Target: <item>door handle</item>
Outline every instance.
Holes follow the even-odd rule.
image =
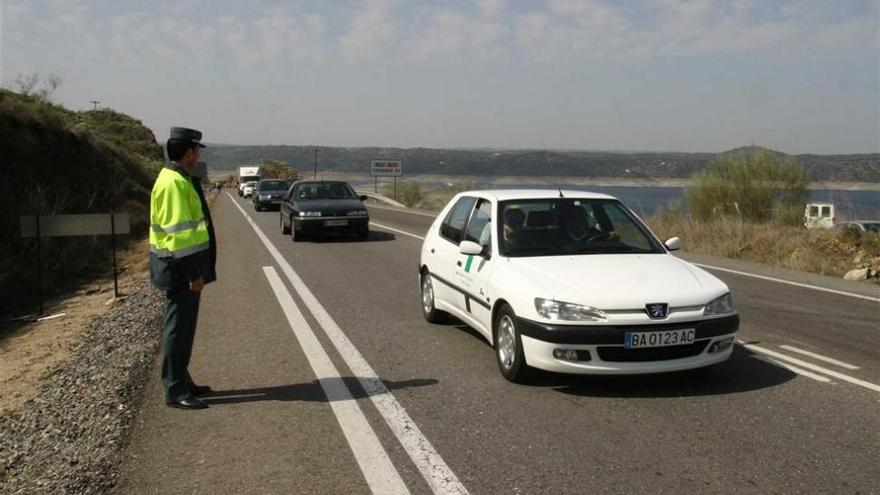
[[[461,261],[457,261],[457,266],[461,267],[462,265]]]

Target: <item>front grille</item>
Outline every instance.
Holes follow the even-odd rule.
[[[598,355],[603,361],[614,362],[636,362],[659,361],[677,359],[695,356],[703,352],[710,340],[700,340],[690,344],[664,347],[633,349],[627,349],[623,346],[601,346],[597,348]]]

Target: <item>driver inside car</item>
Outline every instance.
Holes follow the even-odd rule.
[[[565,206],[560,209],[559,214],[560,233],[563,242],[588,242],[591,240],[602,236],[603,232],[596,228],[595,222],[581,206]]]

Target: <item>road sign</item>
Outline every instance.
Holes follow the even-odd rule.
[[[116,213],[112,214],[81,214],[59,215],[41,215],[38,223],[34,215],[24,215],[20,216],[21,226],[21,237],[39,237],[76,236],[130,234],[130,217],[128,213]]]
[[[402,164],[400,160],[371,160],[370,165],[371,163],[370,175],[374,177],[398,177],[402,176]]]
[[[114,281],[114,297],[119,298],[119,293],[116,254],[116,235],[130,234],[130,215],[126,213],[110,213],[108,214],[80,214],[58,215],[20,215],[21,237],[26,238],[37,237],[37,263],[38,267],[39,317],[43,315],[42,272],[42,255],[41,250],[42,238],[49,237],[111,235],[111,245]]]

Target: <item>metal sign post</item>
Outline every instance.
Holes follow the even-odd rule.
[[[44,305],[42,289],[43,287],[42,238],[47,237],[110,235],[114,278],[114,297],[119,297],[118,282],[118,274],[116,256],[116,234],[130,234],[130,215],[126,213],[118,214],[111,213],[107,214],[38,215],[24,215],[20,217],[21,229],[21,238],[33,237],[37,238],[39,316],[43,315]]]
[[[395,201],[397,198],[397,177],[402,176],[402,164],[401,160],[377,160],[370,160],[370,175],[374,177],[374,184],[375,192],[378,193],[378,177],[394,177],[394,186],[393,192]]]

